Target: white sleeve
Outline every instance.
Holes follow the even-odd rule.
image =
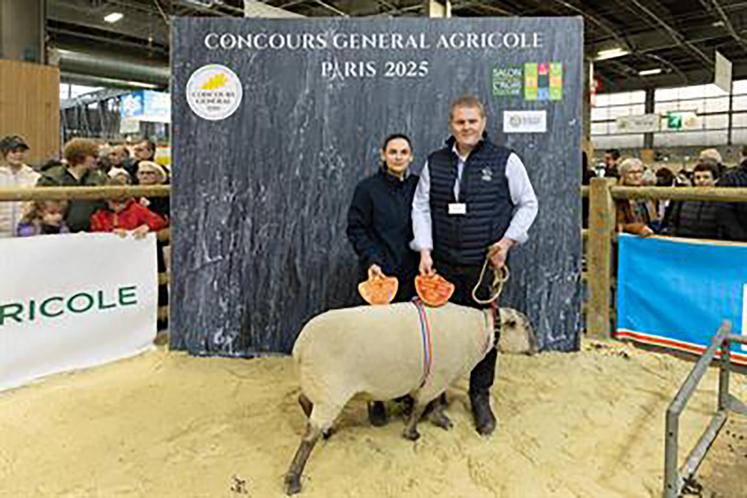
[[[410,244],[411,249],[418,252],[422,250],[433,250],[432,233],[432,226],[429,195],[430,193],[430,182],[428,165],[427,161],[420,174],[419,181],[414,195],[411,214],[412,220],[414,239]]]
[[[536,196],[524,165],[518,155],[512,153],[508,159],[506,167],[506,176],[508,181],[510,196],[515,207],[510,224],[504,235],[505,238],[509,238],[521,244],[528,240],[528,231],[537,216],[538,210],[538,202]]]

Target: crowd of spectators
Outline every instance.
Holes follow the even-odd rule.
[[[653,201],[644,199],[616,200],[616,231],[643,236],[657,234],[691,238],[747,242],[747,202],[685,201]],[[596,171],[589,168],[587,160],[583,164],[583,183],[587,185],[592,177],[599,176],[616,178],[619,185],[635,187],[646,186],[676,187],[681,186],[710,187],[747,187],[747,146],[742,150],[742,159],[738,167],[726,168],[719,152],[715,149],[706,149],[700,152],[696,165],[692,171],[682,170],[676,173],[665,166],[655,170],[646,167],[640,159],[632,158],[621,159],[619,151],[612,149],[605,151],[604,166]]]
[[[168,183],[168,172],[164,167],[154,162],[155,144],[149,140],[143,140],[133,146],[133,153],[124,145],[110,146],[88,139],[76,138],[69,141],[64,146],[61,160],[52,160],[35,169],[26,164],[25,159],[29,146],[22,137],[16,135],[0,138],[0,187],[30,188],[34,187],[99,186],[108,184],[121,185],[154,185]],[[101,218],[101,212],[113,212],[109,202],[86,200],[72,200],[68,202],[53,201],[35,202],[0,202],[0,238],[58,233],[96,231],[91,228],[94,218]],[[170,216],[168,197],[132,199],[140,207],[134,209],[140,213],[151,213],[160,219],[160,223],[142,223],[143,227],[166,227]],[[138,228],[141,233],[146,228],[123,226],[122,220],[129,217],[114,216],[113,229],[133,230]]]
[[[155,143],[146,139],[134,144],[132,152],[124,145],[109,146],[90,139],[76,138],[64,144],[61,160],[52,160],[35,169],[26,164],[25,157],[30,148],[23,137],[15,135],[0,138],[0,188],[31,188],[81,186],[88,187],[107,185],[121,186],[130,185],[155,185],[169,183],[169,171],[154,161]],[[168,197],[139,198],[125,197],[103,200],[38,201],[32,202],[0,202],[0,238],[19,237],[82,232],[110,232],[122,236],[132,235],[138,239],[151,231],[157,231],[169,226],[170,213]],[[161,273],[166,269],[163,244],[158,244],[158,268]],[[166,286],[161,286],[158,293],[159,305],[166,305],[168,301]],[[160,322],[158,328],[165,328],[165,322]]]

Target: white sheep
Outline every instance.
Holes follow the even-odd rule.
[[[531,355],[536,354],[539,350],[536,336],[527,316],[515,309],[502,307],[500,308],[501,326],[500,338],[498,344],[498,351],[503,354],[524,354]]]
[[[357,394],[364,393],[372,400],[390,400],[409,394],[415,402],[403,433],[404,438],[415,440],[419,437],[416,426],[428,403],[446,390],[447,386],[473,369],[494,345],[493,315],[491,310],[479,310],[450,303],[438,308],[425,308],[431,330],[432,357],[431,368],[426,376],[424,359],[425,353],[418,310],[413,303],[397,303],[383,306],[365,306],[328,311],[315,317],[304,326],[294,345],[293,356],[298,368],[302,392],[298,399],[308,418],[307,428],[285,479],[287,494],[295,494],[301,490],[300,478],[309,455],[320,435],[327,432],[350,399]],[[431,421],[447,430],[452,424],[443,412],[441,404],[431,412]]]

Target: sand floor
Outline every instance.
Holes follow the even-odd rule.
[[[582,352],[571,354],[548,353],[531,357],[502,355],[492,397],[500,427],[491,439],[480,438],[472,429],[464,380],[450,391],[448,412],[456,426],[449,433],[427,423],[420,424],[421,439],[414,443],[401,438],[402,422],[396,415],[387,427],[375,428],[367,424],[364,400],[353,400],[339,421],[339,432],[317,446],[304,473],[302,497],[635,497],[660,496],[663,471],[663,430],[665,409],[693,364],[675,358],[614,343],[597,348],[587,343]],[[248,360],[200,358],[158,350],[96,369],[51,377],[36,384],[0,394],[0,497],[283,497],[282,479],[303,432],[305,419],[295,400],[299,392],[291,358]],[[699,476],[705,496],[747,496],[747,423],[734,419],[720,437]],[[717,374],[710,371],[682,419],[682,445],[691,448],[715,406]],[[732,393],[747,401],[747,378],[734,375]],[[742,474],[725,481],[723,472]],[[708,488],[715,478],[722,488]]]

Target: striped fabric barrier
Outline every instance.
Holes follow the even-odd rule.
[[[723,320],[729,320],[734,326],[734,334],[747,335],[747,244],[739,243],[661,237],[642,238],[621,233],[618,241],[619,251],[616,337],[700,355],[706,350],[712,337],[719,328]],[[732,344],[732,362],[747,365],[747,347]]]

